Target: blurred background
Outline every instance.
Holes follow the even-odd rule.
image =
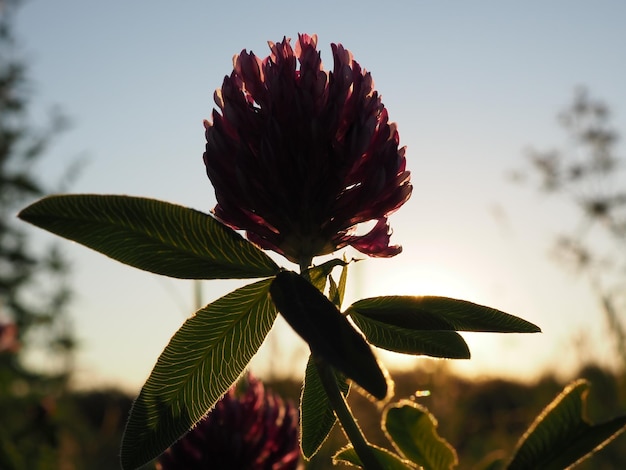
[[[489,449],[511,449],[520,434],[565,382],[582,375],[592,376],[598,420],[625,410],[626,325],[624,243],[626,239],[623,132],[626,127],[626,64],[619,55],[626,41],[626,5],[616,0],[532,2],[521,4],[399,1],[381,8],[380,1],[250,4],[203,2],[80,2],[76,0],[0,0],[0,202],[0,390],[4,423],[0,437],[16,445],[2,453],[32,455],[23,468],[117,468],[117,446],[127,410],[172,334],[197,309],[241,284],[228,281],[210,281],[198,285],[141,272],[15,220],[16,212],[45,194],[61,192],[117,193],[161,199],[209,212],[216,202],[201,159],[204,146],[203,119],[210,118],[214,91],[232,69],[232,57],[244,48],[266,57],[269,41],[315,32],[326,68],[331,67],[330,43],[341,42],[372,75],[405,146],[414,189],[412,199],[391,217],[394,241],[405,248],[397,258],[357,262],[350,274],[347,302],[380,294],[445,295],[495,307],[533,322],[544,330],[538,335],[466,334],[473,359],[455,362],[379,355],[396,380],[399,399],[424,388],[432,391],[426,403],[440,420],[442,435],[460,449],[462,468],[472,468]],[[307,356],[306,346],[279,321],[250,368],[273,387],[296,400]],[[328,453],[313,465],[326,469]]]

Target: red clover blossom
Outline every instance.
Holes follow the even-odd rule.
[[[207,145],[203,158],[217,198],[214,216],[234,229],[245,230],[249,239],[263,248],[274,250],[296,263],[327,254],[349,245],[370,256],[391,257],[402,251],[400,246],[390,244],[390,228],[386,218],[407,201],[411,193],[410,174],[405,168],[405,148],[398,148],[399,136],[394,123],[389,123],[387,111],[373,85],[370,73],[363,70],[342,44],[332,44],[333,71],[324,71],[317,48],[317,37],[301,34],[293,50],[289,39],[270,44],[271,55],[262,60],[246,50],[234,58],[234,69],[215,93],[215,101],[220,110],[213,109],[212,122],[205,121]],[[368,233],[358,234],[357,225],[373,221],[374,225]]]
[[[240,469],[245,470],[294,470],[298,469],[300,450],[298,436],[298,409],[290,402],[284,401],[280,396],[265,389],[261,381],[249,374],[242,382],[231,388],[209,413],[191,430],[164,453],[158,460],[157,469],[162,470]]]

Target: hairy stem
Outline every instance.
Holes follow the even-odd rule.
[[[352,413],[347,402],[338,385],[334,371],[331,366],[322,359],[314,356],[316,366],[321,382],[338,419],[348,439],[352,444],[365,469],[370,470],[384,470],[374,454],[372,449],[365,438]]]
[[[341,391],[337,382],[334,370],[324,359],[314,354],[313,358],[323,387],[331,405],[348,439],[352,444],[363,465],[366,470],[384,470],[374,454],[372,449],[365,438],[352,413],[344,396]],[[312,259],[300,260],[299,266],[301,275],[310,281],[310,277],[306,271],[311,265]]]

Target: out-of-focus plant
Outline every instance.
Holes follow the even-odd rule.
[[[581,88],[576,91],[573,101],[569,107],[559,114],[558,119],[567,137],[567,143],[564,148],[541,151],[533,149],[528,154],[530,168],[516,174],[520,176],[535,179],[542,191],[563,197],[577,208],[579,219],[576,226],[567,229],[556,237],[553,250],[557,260],[567,267],[587,277],[590,286],[598,299],[606,320],[609,334],[614,338],[616,351],[622,362],[622,369],[626,371],[626,260],[626,197],[625,160],[618,153],[619,132],[612,125],[610,108],[600,100],[591,96],[586,89]]]
[[[169,448],[158,458],[157,470],[197,470],[209,468],[272,469],[296,470],[299,465],[298,410],[293,404],[284,400],[277,394],[265,389],[264,384],[249,373],[234,386],[218,401],[213,410],[182,438]]]
[[[56,113],[44,128],[32,126],[30,112],[32,89],[13,29],[15,15],[22,2],[18,0],[0,0],[0,469],[36,469],[57,468],[59,436],[55,414],[57,397],[65,391],[71,370],[75,342],[67,308],[71,295],[68,279],[69,264],[58,248],[33,241],[33,234],[15,221],[15,215],[26,203],[51,192],[51,182],[39,173],[36,165],[46,154],[49,145],[67,123]]]
[[[300,404],[300,449],[306,460],[315,455],[338,420],[351,445],[337,453],[334,460],[369,469],[449,468],[457,464],[456,451],[436,433],[436,421],[425,408],[409,402],[392,403],[384,413],[382,425],[394,446],[394,453],[368,443],[345,400],[353,385],[381,403],[389,397],[392,382],[372,351],[372,346],[406,354],[458,359],[469,358],[469,348],[458,331],[517,333],[539,332],[538,326],[495,309],[447,297],[386,296],[362,299],[343,307],[350,263],[345,256],[314,262],[349,246],[370,257],[391,257],[399,254],[402,247],[390,244],[389,215],[408,201],[412,188],[396,126],[391,123],[370,76],[343,46],[332,44],[333,70],[323,69],[316,37],[302,34],[293,48],[288,38],[270,45],[271,55],[262,59],[244,50],[234,60],[234,69],[216,93],[212,122],[205,122],[207,144],[203,159],[218,200],[212,215],[152,199],[110,195],[59,195],[40,200],[19,213],[23,220],[85,245],[129,265],[171,277],[192,279],[261,278],[200,309],[176,332],[161,355],[131,410],[120,454],[124,468],[136,468],[155,458],[196,424],[192,436],[206,428],[198,422],[209,412],[221,414],[219,400],[244,373],[246,366],[261,345],[279,313],[311,349]],[[575,462],[609,440],[626,425],[626,417],[595,427],[582,420],[581,384],[575,384],[536,421],[509,465],[520,468],[516,462],[532,462],[533,468],[551,468],[552,463]],[[262,250],[275,251],[297,266],[297,272],[279,265]],[[236,231],[246,231],[247,240]]]
[[[43,157],[51,142],[67,125],[66,119],[56,111],[45,129],[36,129],[27,121],[31,90],[25,64],[20,60],[12,26],[14,14],[22,1],[16,0],[0,1],[0,321],[9,321],[16,325],[18,338],[22,344],[21,355],[36,350],[43,351],[50,363],[60,362],[57,372],[66,373],[65,367],[74,345],[74,341],[66,308],[71,296],[67,281],[68,263],[57,247],[43,249],[34,247],[28,232],[14,222],[14,215],[26,202],[52,192],[50,181],[43,180],[37,172],[36,164]],[[20,363],[16,361],[11,367],[28,375]]]

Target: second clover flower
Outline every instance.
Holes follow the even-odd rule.
[[[301,34],[293,50],[289,38],[270,45],[271,55],[262,60],[246,50],[234,58],[234,70],[214,96],[219,110],[213,110],[212,122],[205,122],[207,144],[204,159],[208,175],[215,189],[217,201],[214,213],[218,219],[235,229],[245,230],[249,239],[263,248],[274,250],[297,264],[330,253],[349,245],[370,256],[389,257],[399,253],[402,247],[390,244],[390,228],[386,218],[407,201],[411,194],[410,174],[405,168],[405,148],[399,148],[399,137],[394,123],[389,123],[387,111],[373,87],[372,79],[340,44],[332,44],[333,71],[324,71],[317,48],[317,37]],[[365,234],[357,233],[357,226],[367,222],[373,223],[373,228]]]

